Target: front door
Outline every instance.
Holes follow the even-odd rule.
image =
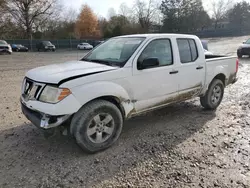
[[[137,113],[148,109],[164,105],[170,101],[170,100],[178,95],[178,83],[177,81],[178,71],[175,70],[175,64],[173,59],[173,55],[171,41],[170,39],[163,38],[161,39],[155,39],[148,42],[146,46],[138,55],[134,60],[133,65],[133,76],[131,82],[132,88],[134,92],[135,109]],[[159,66],[149,68],[141,70],[138,70],[137,66],[138,62],[142,62],[144,60],[150,58],[157,58],[159,61]]]

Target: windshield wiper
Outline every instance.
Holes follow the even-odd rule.
[[[102,64],[110,66],[114,66],[118,67],[118,66],[111,62],[106,60],[94,59],[87,59],[83,58],[82,61],[86,61],[91,62]]]

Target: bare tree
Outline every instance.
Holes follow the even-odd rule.
[[[25,29],[26,33],[26,37],[30,38],[32,34],[32,29],[36,21],[37,22],[43,22],[49,17],[53,14],[54,9],[53,8],[56,4],[56,0],[7,0],[6,3],[5,9],[12,17],[14,21]]]
[[[134,8],[136,15],[136,17],[140,25],[144,32],[148,32],[149,29],[155,16],[156,16],[156,12],[159,10],[157,3],[153,0],[148,0],[148,2],[146,2],[142,0],[136,0]]]
[[[66,9],[66,11],[63,11],[62,19],[67,22],[72,22],[76,21],[78,15],[77,14],[75,10],[76,9],[71,8],[67,8],[69,9]]]
[[[129,17],[131,13],[131,9],[128,7],[126,3],[123,3],[120,5],[119,14],[126,17]]]
[[[212,3],[212,17],[215,21],[215,26],[214,24],[215,30],[218,26],[218,22],[222,21],[222,20],[227,17],[226,16],[228,12],[228,10],[232,7],[233,1],[234,0],[213,0]]]
[[[116,12],[114,8],[109,8],[108,13],[108,19],[113,18],[111,17],[116,16]]]

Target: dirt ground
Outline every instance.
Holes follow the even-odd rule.
[[[49,53],[15,53],[10,56],[0,56],[0,170],[0,187],[6,188],[23,187],[27,188],[31,187],[38,188],[57,187],[61,188],[86,187],[147,187],[182,188],[193,187],[210,188],[214,187],[229,188],[250,188],[250,69],[250,58],[245,58],[240,61],[239,81],[225,90],[225,95],[222,103],[216,112],[204,111],[199,104],[200,100],[196,99],[179,104],[172,105],[168,107],[130,120],[125,123],[123,132],[117,144],[105,151],[94,155],[88,155],[82,152],[72,139],[60,135],[46,140],[41,133],[22,115],[19,102],[20,91],[22,80],[26,71],[37,66],[79,59],[83,53],[73,52],[54,52]],[[217,53],[235,53],[238,45],[244,41],[247,37],[238,38],[210,39],[209,49]]]

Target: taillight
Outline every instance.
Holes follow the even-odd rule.
[[[237,59],[236,62],[236,74],[238,72],[239,64],[239,59]]]

